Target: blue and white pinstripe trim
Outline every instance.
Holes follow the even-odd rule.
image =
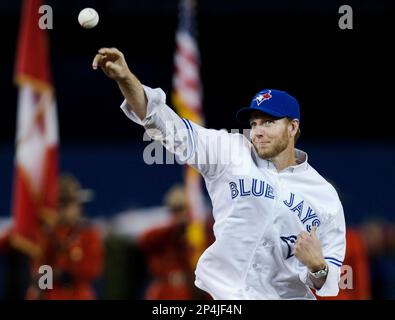
[[[343,263],[343,262],[337,259],[330,257],[326,257],[323,259],[325,259],[329,262],[339,267],[341,267]]]
[[[192,157],[195,152],[196,148],[195,138],[193,134],[193,130],[192,126],[189,121],[188,119],[181,118],[185,125],[188,131],[188,135],[190,140],[192,144],[192,148],[191,152],[188,156],[186,160],[187,160]]]

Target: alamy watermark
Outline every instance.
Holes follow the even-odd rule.
[[[38,22],[39,28],[43,30],[48,29],[53,29],[53,11],[51,6],[49,5],[43,5],[39,7],[38,13],[41,15]]]
[[[353,278],[353,268],[349,265],[342,265],[340,272],[341,276],[340,274],[339,288],[343,290],[347,289],[350,290],[354,289]]]
[[[166,121],[158,128],[147,128],[143,136],[143,141],[151,141],[144,149],[143,157],[144,162],[149,165],[156,164],[186,164],[198,166],[207,165],[226,165],[231,162],[239,166],[243,163],[243,159],[240,155],[241,148],[250,148],[249,140],[252,129],[232,129],[229,134],[225,129],[217,131],[215,130],[206,130],[196,133],[197,127],[182,127],[178,126],[172,121]]]
[[[338,13],[343,15],[339,18],[338,25],[341,30],[352,29],[353,29],[353,10],[351,6],[349,5],[343,5],[339,7],[339,9]]]
[[[339,7],[338,14],[342,14],[338,21],[338,25],[341,30],[353,29],[353,8],[349,5],[343,5]],[[39,8],[38,13],[41,15],[38,22],[39,28],[43,30],[48,29],[53,29],[53,8],[49,5],[41,5]]]
[[[53,11],[51,5],[41,5],[37,12],[41,15],[38,21],[38,25],[40,29],[44,30],[49,29],[53,29]],[[341,5],[339,9],[338,13],[342,15],[339,19],[338,24],[340,29],[343,30],[349,29],[349,30],[354,28],[353,23],[353,11],[351,5]]]
[[[38,269],[38,273],[41,275],[38,280],[38,287],[42,290],[49,290],[53,289],[53,270],[51,266],[47,265],[43,265]]]

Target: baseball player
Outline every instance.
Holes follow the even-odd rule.
[[[204,178],[213,207],[215,242],[200,256],[195,273],[195,285],[208,293],[215,299],[315,299],[313,292],[320,296],[336,296],[345,249],[345,225],[343,209],[336,191],[308,162],[307,154],[295,148],[295,140],[299,134],[300,112],[297,100],[285,92],[277,90],[263,90],[254,97],[250,106],[239,111],[236,117],[242,122],[250,123],[250,140],[241,134],[231,134],[224,130],[207,129],[179,116],[166,105],[166,96],[162,90],[143,86],[130,70],[121,52],[114,48],[101,48],[94,58],[92,65],[93,69],[101,68],[107,76],[116,81],[125,99],[120,107],[128,118],[144,127],[151,138],[161,142],[181,162],[194,166]]]

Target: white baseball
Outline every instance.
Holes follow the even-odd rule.
[[[96,10],[92,8],[86,8],[82,10],[81,10],[78,16],[78,20],[80,25],[85,28],[88,29],[90,29],[94,27],[98,24],[99,20],[99,16]]]

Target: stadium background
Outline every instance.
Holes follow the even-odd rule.
[[[198,4],[198,40],[201,58],[201,76],[204,93],[203,107],[207,128],[240,128],[234,117],[237,108],[248,105],[252,96],[263,87],[279,88],[290,92],[300,100],[302,111],[302,135],[298,147],[308,152],[311,164],[324,176],[335,184],[341,196],[348,225],[358,225],[373,219],[393,224],[395,215],[392,201],[395,190],[395,138],[393,118],[393,86],[394,60],[390,42],[394,33],[393,11],[390,0],[346,2],[354,8],[354,30],[341,31],[338,27],[338,9],[343,1],[263,1],[216,1],[200,0]],[[88,217],[112,221],[119,213],[138,208],[160,206],[164,192],[173,184],[182,181],[182,168],[177,165],[146,166],[141,155],[147,143],[142,141],[143,130],[129,121],[119,109],[122,97],[116,85],[100,72],[94,72],[90,66],[96,50],[103,46],[114,46],[123,51],[131,68],[144,84],[163,88],[169,97],[174,69],[175,33],[178,21],[178,4],[176,0],[114,1],[68,1],[52,0],[45,3],[52,6],[54,14],[54,29],[49,31],[52,69],[59,116],[61,169],[75,174],[84,186],[94,190],[96,199],[85,207]],[[0,4],[0,22],[3,32],[0,58],[1,107],[0,128],[0,219],[6,224],[10,216],[11,192],[12,188],[17,89],[13,82],[13,74],[21,1],[7,1]],[[95,7],[100,15],[99,25],[91,30],[84,30],[77,23],[78,12],[84,7]]]

